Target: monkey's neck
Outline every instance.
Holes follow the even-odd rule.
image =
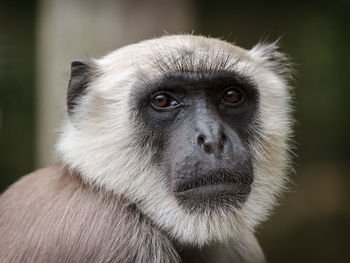
[[[252,233],[246,233],[245,236],[236,241],[232,240],[226,244],[216,243],[211,243],[202,247],[198,247],[189,245],[182,245],[175,241],[175,247],[181,258],[183,263],[196,262],[206,263],[213,262],[221,263],[228,262],[252,263],[261,262],[265,262],[265,258],[263,253],[255,237]]]
[[[263,253],[254,235],[250,230],[242,231],[240,236],[234,240],[224,243],[213,242],[201,247],[188,244],[187,245],[170,238],[168,233],[159,228],[153,223],[152,219],[142,212],[138,205],[121,196],[108,196],[107,199],[115,200],[111,204],[113,208],[114,217],[116,216],[119,221],[125,220],[122,228],[117,231],[125,234],[115,237],[117,240],[120,236],[129,235],[135,231],[142,235],[148,236],[148,238],[143,238],[143,244],[139,244],[140,247],[147,248],[154,246],[148,242],[158,243],[158,249],[164,246],[167,250],[163,254],[172,253],[177,253],[182,263],[194,263],[198,262],[205,263],[210,263],[214,262],[221,263],[227,262],[256,263],[265,262]],[[79,173],[72,173],[71,176],[80,177]],[[87,188],[92,190],[96,189],[92,186],[83,186]],[[123,233],[127,229],[132,229],[132,232]],[[98,195],[103,195],[103,191],[98,191]],[[82,185],[84,183],[79,180]]]
[[[244,263],[258,263],[265,262],[264,255],[257,240],[254,235],[250,230],[242,231],[242,234],[234,240],[225,243],[213,242],[201,247],[188,244],[187,245],[170,238],[168,233],[160,229],[153,223],[152,219],[142,212],[138,205],[128,200],[122,196],[115,197],[115,199],[120,207],[118,214],[119,221],[122,218],[128,218],[128,219],[124,226],[130,224],[132,225],[132,229],[139,231],[144,231],[144,235],[153,235],[149,240],[160,242],[161,241],[165,243],[168,250],[165,254],[173,249],[181,259],[181,263],[214,263],[212,262],[219,263],[235,262]],[[151,247],[151,244],[144,244],[140,247]],[[77,173],[72,175],[74,176],[81,177]],[[147,238],[143,240],[146,242]],[[160,248],[163,245],[159,245]]]

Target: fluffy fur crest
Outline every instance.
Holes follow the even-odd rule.
[[[264,42],[259,43],[252,48],[249,52],[254,57],[275,73],[280,75],[288,79],[292,77],[293,69],[293,65],[292,65],[290,57],[286,54],[280,51],[279,40],[270,43]]]
[[[251,233],[259,222],[263,221],[276,203],[276,199],[285,186],[289,160],[288,149],[288,139],[290,135],[290,100],[289,89],[285,78],[289,69],[285,63],[287,59],[282,53],[278,52],[276,43],[268,45],[259,44],[249,51],[220,40],[190,35],[174,35],[142,42],[122,48],[95,62],[98,73],[98,77],[90,82],[87,93],[81,98],[72,119],[66,121],[56,148],[61,161],[71,169],[79,172],[85,181],[124,197],[135,203],[140,210],[151,219],[154,224],[167,233],[172,238],[184,243],[202,245],[215,241],[226,242],[230,240],[237,240],[242,244],[251,244],[262,255],[260,248],[252,237]],[[169,71],[182,70],[198,72],[205,70],[215,70],[228,67],[243,76],[251,78],[258,86],[260,96],[259,115],[261,121],[256,129],[259,136],[251,145],[251,149],[254,153],[254,164],[255,177],[250,196],[241,209],[229,213],[225,211],[205,214],[187,213],[180,207],[162,179],[165,172],[162,168],[152,165],[152,158],[155,154],[147,144],[141,147],[135,134],[140,134],[144,128],[136,118],[129,104],[130,91],[135,82],[147,78],[157,77]]]

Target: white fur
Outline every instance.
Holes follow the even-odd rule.
[[[57,152],[62,162],[74,170],[78,170],[85,181],[123,196],[138,204],[141,210],[153,220],[156,225],[181,242],[202,245],[214,240],[223,242],[233,239],[239,239],[254,230],[257,224],[265,219],[276,202],[276,198],[285,185],[288,166],[288,139],[290,135],[290,116],[289,89],[283,74],[275,70],[276,66],[268,63],[266,58],[276,52],[276,45],[270,53],[266,51],[264,45],[260,45],[248,51],[220,40],[189,35],[179,35],[155,39],[124,47],[95,62],[99,72],[88,88],[88,92],[81,100],[72,121],[67,120],[63,126],[62,133],[57,145]],[[249,198],[242,208],[231,213],[223,211],[213,214],[189,214],[181,208],[162,180],[162,171],[157,167],[153,167],[151,160],[153,154],[150,150],[144,151],[132,141],[130,135],[135,133],[134,128],[130,125],[132,117],[128,105],[131,87],[136,80],[145,76],[151,78],[161,74],[154,69],[154,52],[165,60],[169,52],[184,47],[198,53],[198,57],[205,55],[209,58],[219,49],[224,53],[228,53],[236,71],[253,77],[258,86],[260,94],[260,103],[259,110],[261,125],[258,131],[261,137],[261,141],[257,141],[250,147],[254,154],[254,165],[255,177]]]

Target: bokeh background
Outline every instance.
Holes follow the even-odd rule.
[[[350,105],[349,101],[350,95],[350,4],[350,0],[308,1],[292,1],[154,0],[99,0],[46,0],[28,1],[22,0],[10,1],[0,0],[0,192],[24,174],[55,161],[53,146],[57,136],[59,124],[65,113],[64,97],[69,75],[70,61],[77,58],[99,57],[125,44],[167,33],[190,32],[224,38],[248,49],[262,39],[274,40],[282,36],[281,46],[293,59],[298,73],[293,84],[295,88],[295,124],[297,147],[295,160],[296,174],[291,174],[294,183],[271,218],[259,227],[257,234],[269,262],[350,262]]]

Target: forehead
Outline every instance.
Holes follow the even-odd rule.
[[[144,41],[137,44],[130,45],[116,51],[106,57],[100,61],[104,69],[110,72],[122,72],[126,70],[134,71],[138,78],[147,79],[161,76],[175,72],[210,73],[213,72],[234,72],[243,75],[245,66],[253,62],[247,51],[224,41],[197,36],[185,35],[180,36],[170,36]]]
[[[154,70],[164,74],[167,74],[173,72],[186,72],[203,73],[219,71],[229,71],[234,69],[237,62],[241,60],[244,56],[235,50],[232,45],[228,45],[220,42],[216,43],[208,43],[205,41],[190,41],[186,42],[180,42],[176,45],[170,42],[171,46],[167,46],[167,44],[156,46],[149,46],[152,51],[148,59]]]

